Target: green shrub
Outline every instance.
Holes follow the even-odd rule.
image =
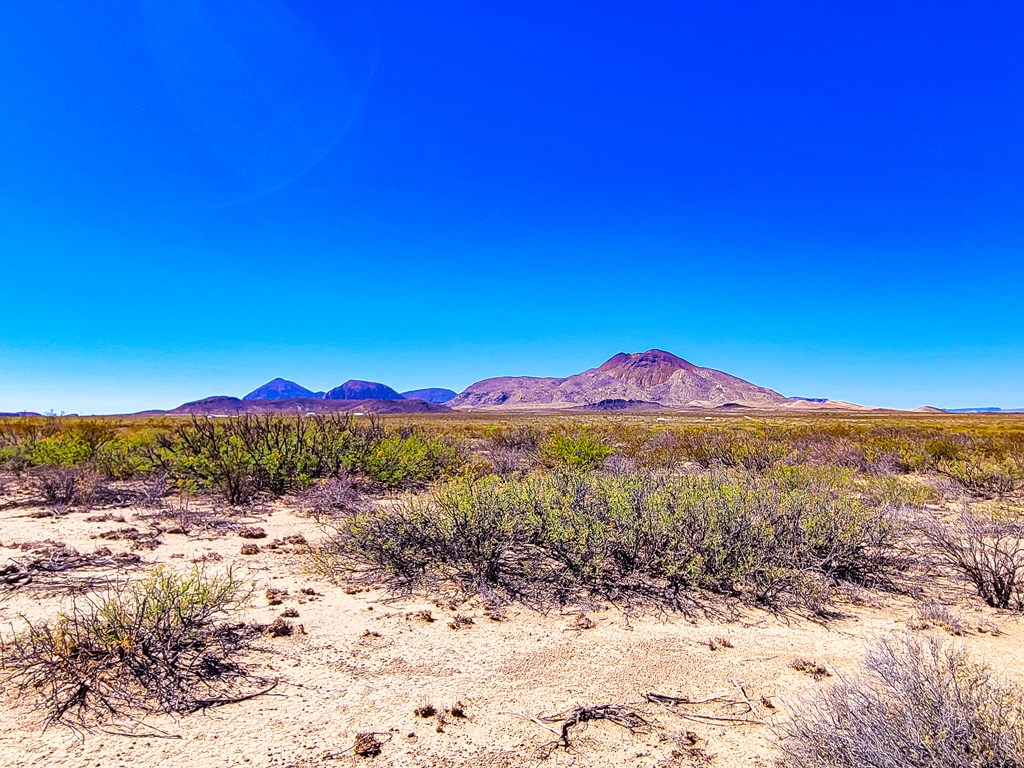
[[[148,428],[140,430],[133,430],[120,435],[98,447],[92,459],[93,464],[97,470],[107,477],[114,479],[131,479],[146,475],[154,469],[153,457],[163,433],[159,430]]]
[[[809,579],[880,584],[893,577],[900,562],[897,542],[902,526],[896,510],[885,502],[857,497],[856,485],[830,474],[817,480],[736,475],[599,475],[567,472],[501,480],[495,477],[457,480],[436,490],[429,504],[401,502],[366,511],[335,524],[331,543],[344,562],[402,579],[413,574],[456,578],[464,584],[487,584],[520,596],[553,585],[605,594],[637,594],[672,603],[687,591],[708,590],[775,605],[804,593]]]
[[[377,418],[358,419],[347,414],[312,417],[242,416],[228,420],[196,417],[162,439],[155,462],[175,478],[194,482],[198,487],[219,490],[231,504],[244,504],[260,492],[280,495],[307,487],[314,479],[351,475],[363,477],[380,487],[389,490],[417,488],[454,471],[463,460],[457,445],[449,439],[428,436],[415,429],[387,430]]]
[[[430,481],[440,479],[460,464],[461,458],[457,448],[449,442],[413,433],[408,436],[393,435],[382,439],[359,461],[349,461],[347,468],[351,471],[360,473],[387,489],[406,489],[422,487]]]
[[[1002,498],[1024,490],[1024,469],[1015,462],[1007,460],[998,461],[975,455],[968,459],[960,459],[943,462],[939,465],[939,470],[956,481],[972,494],[982,498]]]
[[[79,435],[69,432],[62,432],[42,439],[32,445],[31,464],[38,466],[51,466],[74,467],[79,465],[86,461],[91,455],[89,446]]]
[[[602,468],[606,459],[614,453],[614,449],[603,442],[587,429],[560,429],[553,432],[540,447],[540,454],[547,466],[554,468],[565,468],[579,470],[593,470]]]

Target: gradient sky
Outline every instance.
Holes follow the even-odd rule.
[[[352,377],[382,381],[399,389],[443,385],[457,390],[482,377],[510,374],[567,375],[599,364],[614,353],[658,347],[791,395],[822,396],[884,406],[1024,406],[1024,45],[1024,4],[1002,3],[369,2],[146,0],[47,3],[11,0],[0,23],[0,409],[112,412],[171,407],[209,394],[242,394],[277,375],[323,390]]]

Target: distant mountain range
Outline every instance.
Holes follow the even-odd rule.
[[[990,406],[990,407],[959,408],[953,409],[943,409],[949,413],[1024,413],[1024,408],[1003,408]]]
[[[618,353],[599,366],[568,377],[511,376],[486,379],[473,384],[458,394],[447,388],[428,388],[400,392],[382,383],[352,379],[325,392],[316,392],[287,379],[275,378],[241,398],[225,396],[209,397],[182,405],[170,413],[306,412],[313,413],[342,411],[404,413],[467,410],[535,411],[548,410],[624,411],[637,412],[678,409],[818,411],[882,410],[827,398],[790,397],[718,370],[698,366],[664,350],[652,349],[642,353]],[[951,412],[1022,412],[995,408],[958,409]],[[922,412],[942,412],[933,406],[915,409]]]
[[[214,396],[184,404],[170,411],[159,413],[184,414],[230,415],[238,413],[297,413],[313,414],[337,412],[409,413],[449,411],[444,405],[425,402],[421,400],[391,399],[348,399],[300,398],[248,400],[227,396]]]
[[[271,401],[296,399],[355,400],[421,400],[432,403],[444,403],[457,396],[454,391],[442,388],[427,388],[400,393],[388,386],[380,383],[360,380],[350,380],[326,392],[314,392],[292,381],[281,378],[275,378],[244,396],[243,401]]]

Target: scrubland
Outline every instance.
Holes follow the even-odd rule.
[[[7,726],[0,736],[0,760],[6,765],[409,765],[503,765],[1024,766],[1024,417],[868,414],[750,415],[473,415],[85,419],[53,417],[0,420],[0,696]]]

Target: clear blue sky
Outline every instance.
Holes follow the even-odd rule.
[[[598,364],[616,352],[660,347],[791,395],[823,396],[885,406],[1024,406],[1024,60],[1022,3],[756,2],[387,2],[147,0],[42,3],[14,0],[0,21],[0,409],[106,412],[169,406],[210,394],[242,394],[279,374],[320,390],[352,377],[382,381],[398,388],[464,385],[495,374],[567,375]]]

